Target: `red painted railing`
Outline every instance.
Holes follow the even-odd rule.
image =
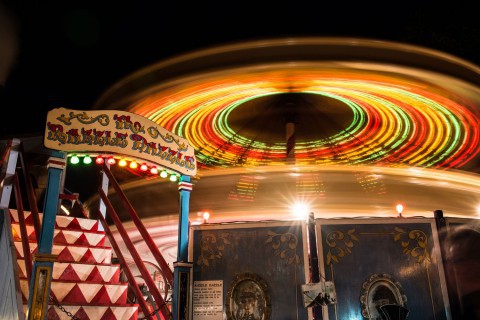
[[[26,276],[29,283],[31,278],[32,272],[32,268],[33,264],[28,237],[28,233],[26,227],[25,217],[24,212],[18,176],[16,173],[14,176],[14,183],[13,183],[17,209],[18,219],[20,229],[23,251],[26,270]]]
[[[101,186],[98,190],[101,199],[105,205],[107,214],[112,220],[143,278],[156,304],[156,309],[159,309],[164,319],[171,319],[172,315],[170,310],[141,258],[111,203]],[[168,284],[173,289],[173,273],[158,249],[150,235],[136,212],[132,206],[108,167],[104,163],[103,170],[127,211],[146,243],[157,262]],[[105,219],[99,211],[98,218],[101,222],[116,254],[125,272],[130,285],[134,289],[134,293],[139,301],[144,301],[143,295],[137,291],[138,287],[134,277],[120,250],[118,245]],[[143,310],[142,304],[140,305],[144,314],[148,316],[149,310]]]
[[[106,206],[107,213],[114,223],[123,240],[135,262],[136,266],[140,272],[156,304],[154,312],[149,308],[137,283],[113,235],[107,222],[99,211],[98,217],[104,228],[114,251],[119,259],[125,274],[141,309],[145,317],[151,317],[159,312],[164,320],[168,320],[172,319],[172,314],[165,300],[140,257],[128,235],[128,234],[104,191],[99,188],[99,193],[102,200]],[[115,190],[146,243],[150,249],[159,266],[168,287],[173,288],[173,273],[153,241],[148,232],[107,166],[105,165],[103,170],[108,177],[111,184]],[[13,185],[18,215],[18,221],[21,235],[28,282],[31,278],[33,264],[26,226],[22,194],[18,175],[18,171],[14,176]],[[35,231],[37,237],[41,232],[41,223],[33,186],[26,164],[22,146],[20,146],[19,159],[21,163],[22,172]],[[81,205],[78,201],[78,195],[65,193],[60,195],[59,200],[67,200],[74,201],[74,204]],[[0,159],[2,164],[7,158],[13,142],[9,141]],[[82,205],[81,211],[84,217],[88,217]]]
[[[118,184],[115,178],[105,163],[103,166],[103,170],[108,177],[109,181],[119,197],[123,205],[126,209],[145,242],[159,266],[163,273],[169,285],[173,288],[173,273],[168,264],[160,252],[158,248],[136,212],[133,207],[128,200],[126,196],[123,191]]]

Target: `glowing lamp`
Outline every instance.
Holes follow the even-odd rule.
[[[104,158],[100,156],[97,156],[95,160],[95,163],[99,165],[103,164],[104,162]]]
[[[135,161],[131,161],[130,164],[129,168],[130,167],[132,169],[136,169],[138,167],[138,163]]]
[[[113,165],[117,162],[116,161],[113,157],[109,157],[107,160],[107,162],[109,165]]]
[[[158,174],[158,170],[157,167],[153,166],[150,170],[150,173],[153,174]]]
[[[84,155],[83,162],[85,164],[91,164],[92,162],[92,160],[90,156],[86,155],[85,157]]]
[[[300,219],[305,219],[305,221],[308,217],[309,209],[309,205],[306,203],[300,202],[296,202],[292,207],[292,209],[295,215]]]
[[[210,213],[208,211],[204,211],[202,215],[204,220],[204,223],[208,223],[209,217],[210,217]]]
[[[78,164],[80,161],[78,156],[75,155],[71,157],[70,162],[72,164]]]
[[[396,210],[398,214],[398,217],[402,217],[402,213],[404,208],[402,204],[397,204],[396,206]]]
[[[148,166],[146,164],[142,164],[140,167],[140,170],[143,171],[147,171],[148,170]]]
[[[119,162],[119,166],[121,167],[125,167],[127,165],[127,161],[125,159],[121,159]]]
[[[174,182],[177,181],[178,178],[177,177],[175,174],[171,174],[173,175],[170,175],[170,181]]]
[[[169,175],[168,174],[167,171],[163,170],[162,172],[161,170],[160,177],[165,178]]]

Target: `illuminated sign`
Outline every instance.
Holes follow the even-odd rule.
[[[114,110],[99,110],[85,111],[57,108],[48,112],[44,140],[44,147],[60,151],[72,152],[107,153],[120,154],[156,164],[188,176],[196,176],[197,166],[193,148],[189,144],[187,140],[172,133],[145,117],[129,112]]]

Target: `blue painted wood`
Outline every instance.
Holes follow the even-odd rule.
[[[190,263],[179,262],[174,264],[174,295],[172,303],[172,312],[173,320],[190,320],[191,318],[192,312],[190,304],[191,299],[190,294],[190,289],[192,281],[192,264]]]
[[[42,228],[39,240],[38,253],[42,254],[43,253],[50,254],[52,249],[54,231],[56,216],[59,205],[59,196],[61,191],[62,177],[65,168],[58,168],[51,165],[48,170],[48,176],[42,222]],[[65,156],[63,152],[53,151],[51,160],[65,161]]]
[[[226,305],[234,300],[234,294],[229,300],[229,294],[234,287],[236,277],[247,273],[257,275],[264,280],[267,287],[266,294],[271,302],[271,316],[267,319],[282,320],[308,320],[308,311],[304,306],[301,285],[307,283],[307,260],[306,229],[304,221],[280,222],[271,222],[192,226],[191,243],[193,270],[193,281],[221,280],[223,284],[223,298],[224,314],[228,313]],[[195,314],[195,305],[193,305],[193,313]]]
[[[433,237],[437,237],[432,219],[394,219],[389,220],[373,219],[359,223],[351,220],[335,221],[323,221],[319,226],[319,241],[323,250],[319,255],[323,261],[325,276],[327,280],[334,281],[337,298],[337,303],[335,307],[329,305],[328,310],[329,319],[362,319],[362,301],[365,289],[374,275],[387,275],[398,282],[406,298],[406,307],[410,311],[408,320],[422,320],[426,319],[449,320],[448,307],[442,291],[444,287],[443,275],[440,269],[438,251]]]
[[[189,319],[190,310],[188,305],[185,305],[190,299],[184,296],[189,292],[185,291],[185,287],[189,288],[191,283],[191,277],[185,277],[188,272],[182,263],[187,263],[188,257],[189,210],[190,190],[191,192],[190,176],[182,175],[179,181],[179,193],[180,199],[178,237],[177,262],[174,266],[174,283],[172,305],[172,314],[174,320]],[[185,283],[186,280],[189,283]]]
[[[179,203],[180,205],[180,212],[178,234],[178,244],[177,261],[187,262],[188,258],[188,245],[189,211],[190,189],[180,187],[180,199]],[[180,186],[184,183],[190,185],[190,176],[181,176],[179,183]]]
[[[57,212],[59,207],[59,197],[63,184],[62,176],[63,176],[65,165],[55,165],[53,162],[64,163],[65,159],[65,155],[63,152],[53,151],[52,156],[49,160],[48,176],[42,222],[42,229],[39,239],[38,250],[38,254],[51,254],[52,250],[54,232]],[[34,290],[35,285],[38,281],[37,276],[37,270],[41,267],[46,267],[52,270],[53,268],[53,262],[40,262],[34,261],[32,271],[32,276],[29,287],[28,310],[31,310]],[[51,279],[51,271],[49,277],[46,281],[46,297],[42,298],[49,300]],[[48,303],[45,303],[44,309],[44,313],[46,316]],[[30,315],[26,316],[31,319]]]

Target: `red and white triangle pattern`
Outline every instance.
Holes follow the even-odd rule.
[[[112,247],[100,247],[100,248],[84,246],[78,246],[58,244],[54,243],[52,247],[52,254],[53,254],[58,256],[56,261],[63,262],[75,262],[107,264],[111,263]],[[17,250],[17,257],[24,258],[22,242],[15,241],[14,243]],[[29,245],[31,254],[37,253],[37,243],[30,243]]]
[[[55,228],[61,228],[74,230],[99,231],[99,223],[97,220],[57,215],[56,220]],[[12,224],[14,223],[18,224],[18,214],[17,210],[13,209],[9,209],[11,216]],[[27,225],[33,226],[33,218],[31,212],[25,211],[24,214]],[[42,221],[42,215],[40,212],[40,221]]]
[[[75,245],[98,246],[104,246],[106,238],[106,236],[104,233],[96,231],[77,230],[61,229],[54,229],[54,242],[56,243],[71,244]],[[21,237],[20,226],[17,224],[12,224],[12,231],[15,241],[21,241]],[[27,226],[27,235],[29,240],[35,242],[37,241],[35,233],[33,226]]]
[[[83,281],[107,283],[116,283],[119,281],[120,267],[117,265],[104,265],[80,263],[62,262],[55,262],[52,277],[53,280],[75,281]],[[26,278],[26,272],[25,261],[19,259],[17,260],[20,278]]]
[[[103,284],[88,282],[71,282],[52,280],[51,285],[51,296],[57,299],[55,300],[62,304],[92,304],[115,305],[120,305],[126,303],[128,285],[126,283],[118,284]],[[24,301],[26,303],[28,299],[29,283],[26,279],[20,279],[20,285]]]
[[[65,311],[52,304],[48,306],[47,319],[60,319],[71,320],[70,314],[79,319],[92,320],[136,320],[138,316],[138,304],[127,304],[128,283],[119,281],[120,271],[120,265],[111,264],[112,249],[108,244],[104,232],[98,230],[98,222],[94,220],[62,216],[57,216],[52,249],[52,254],[57,255],[53,268],[50,296],[60,304]],[[26,275],[25,260],[17,211],[10,209],[12,220],[12,229],[17,256],[17,261],[20,284],[25,310],[27,309],[29,286]],[[37,253],[38,246],[30,212],[25,212],[30,253]]]
[[[87,306],[69,305],[63,306],[65,310],[73,315],[77,319],[85,319],[92,320],[90,319],[109,320],[133,320],[137,319],[137,314],[136,305],[127,305],[120,306],[107,306],[97,305],[99,306],[91,305]],[[73,318],[68,315],[57,307],[52,305],[49,305],[46,318],[49,320],[70,320]],[[26,312],[27,306],[25,304],[24,308],[25,314]]]

